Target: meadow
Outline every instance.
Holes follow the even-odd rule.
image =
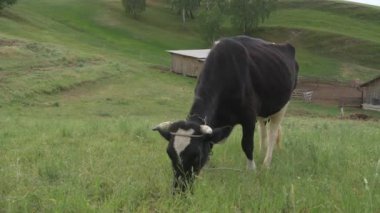
[[[52,1],[32,0],[20,2],[0,15],[0,212],[376,212],[380,212],[380,126],[378,113],[351,109],[345,113],[366,113],[372,118],[367,121],[340,119],[337,106],[323,106],[292,100],[283,127],[283,148],[275,150],[272,166],[269,170],[260,167],[265,156],[256,149],[255,160],[260,166],[256,172],[245,171],[245,157],[240,147],[241,130],[238,125],[225,144],[216,146],[208,166],[197,179],[193,194],[173,197],[171,193],[171,165],[166,153],[166,142],[150,128],[163,121],[184,119],[191,103],[196,80],[161,71],[170,61],[165,49],[203,48],[208,46],[200,40],[194,23],[184,26],[179,22],[168,22],[177,18],[164,3],[150,1],[147,13],[137,21],[124,16],[119,0]],[[370,33],[362,33],[359,23],[372,18],[373,8],[350,11],[348,6],[346,12],[336,12],[332,6],[328,12],[319,10],[319,6],[306,4],[289,9],[291,2],[283,5],[257,34],[278,41],[292,38],[297,47],[302,75],[343,80],[358,78],[365,80],[378,74],[380,69],[374,59],[358,54],[348,55],[346,49],[353,51],[351,42],[369,52],[376,52],[380,42],[375,34],[380,31],[375,19],[369,21]],[[359,31],[343,28],[301,23],[294,15],[304,16],[303,7],[310,11],[305,14],[338,20],[355,19],[354,26]],[[348,41],[347,46],[332,48],[334,42]],[[283,13],[293,24],[288,24],[279,16]],[[317,44],[308,42],[326,38],[326,42]],[[342,67],[348,64],[351,69],[348,76]],[[300,32],[301,37],[292,37],[292,32]],[[226,35],[234,33],[226,30]]]

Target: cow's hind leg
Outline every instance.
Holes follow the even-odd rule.
[[[254,170],[256,169],[256,165],[255,162],[253,158],[254,142],[253,143],[255,123],[253,122],[248,122],[250,123],[242,124],[243,130],[243,137],[241,142],[242,148],[247,158],[247,169],[250,170]]]
[[[268,119],[263,118],[259,117],[258,120],[260,132],[260,138],[259,147],[258,147],[260,154],[264,147],[265,148],[266,148],[268,143],[267,130]]]
[[[267,149],[265,158],[263,163],[265,167],[269,167],[271,163],[274,146],[276,142],[279,143],[280,135],[280,125],[283,118],[285,114],[287,107],[288,104],[286,104],[280,111],[270,116],[271,122],[270,120],[269,127],[269,137]]]
[[[276,143],[278,148],[281,149],[282,149],[282,129],[281,125],[279,125],[277,134]]]

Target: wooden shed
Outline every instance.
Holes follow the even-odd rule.
[[[170,70],[173,72],[185,75],[185,76],[198,77],[203,67],[205,59],[206,59],[210,51],[210,49],[199,49],[197,50],[168,50],[168,51],[171,55],[171,66]]]
[[[380,111],[380,76],[378,77],[373,79],[359,86],[362,88],[363,94],[363,109],[366,109]]]

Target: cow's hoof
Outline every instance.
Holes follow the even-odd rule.
[[[264,160],[263,167],[264,168],[269,169],[271,164],[271,161],[267,160]]]
[[[247,163],[247,170],[250,171],[255,171],[256,169],[256,165],[254,161],[255,160],[248,160]]]

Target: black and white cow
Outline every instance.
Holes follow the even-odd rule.
[[[206,163],[213,145],[218,143],[230,135],[233,127],[237,124],[241,124],[243,133],[241,144],[248,161],[247,169],[255,169],[256,167],[253,156],[254,143],[253,142],[255,125],[258,120],[261,131],[261,144],[268,144],[264,163],[264,167],[269,167],[272,159],[272,154],[275,142],[279,136],[280,124],[283,118],[292,92],[297,84],[298,67],[295,57],[295,48],[289,44],[276,44],[245,36],[238,36],[220,40],[212,49],[209,54],[202,72],[199,77],[195,91],[195,98],[187,119],[183,121],[161,123],[155,128],[168,142],[167,152],[172,162],[174,173],[174,187],[183,191],[193,183],[194,177]],[[265,124],[270,120],[268,130]]]

